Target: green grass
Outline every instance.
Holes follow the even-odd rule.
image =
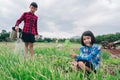
[[[23,55],[15,54],[13,53],[14,47],[14,43],[0,43],[0,80],[88,80],[87,77],[83,71],[72,72],[71,65],[70,65],[72,60],[69,56],[70,52],[71,52],[70,48],[78,48],[74,50],[74,51],[79,54],[79,48],[80,44],[72,44],[65,47],[64,48],[64,43],[63,45],[62,43],[63,47],[58,48],[54,47],[57,45],[53,43],[35,43],[34,51],[35,53],[35,57],[34,61],[30,60],[29,58],[27,62],[26,62]],[[101,55],[101,66],[100,71],[96,74],[93,73],[89,76],[90,80],[120,80],[120,59],[114,59],[110,57],[109,53],[105,52],[102,52]],[[68,71],[67,73],[65,72]]]

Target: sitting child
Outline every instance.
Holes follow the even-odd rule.
[[[76,68],[84,70],[88,73],[91,73],[91,71],[95,72],[95,74],[99,66],[100,62],[100,53],[101,49],[100,46],[96,45],[98,44],[94,44],[95,42],[95,38],[92,32],[90,31],[86,31],[82,34],[81,38],[81,42],[82,46],[80,49],[80,55],[78,55],[74,53],[70,54],[71,58],[72,58],[76,59],[72,62],[73,67]]]

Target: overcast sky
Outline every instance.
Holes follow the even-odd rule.
[[[15,25],[16,21],[21,15],[24,12],[29,11],[29,4],[33,1],[38,3],[38,7],[39,6],[37,11],[36,14],[39,18],[38,23],[38,28],[39,34],[43,35],[45,37],[69,37],[78,35],[79,36],[86,30],[91,30],[95,35],[99,35],[113,33],[120,32],[120,0],[0,0],[0,30],[5,29],[8,31],[11,31],[11,27]],[[23,26],[23,22],[20,26],[22,28]]]

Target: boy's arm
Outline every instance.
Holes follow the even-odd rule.
[[[15,27],[18,26],[19,26],[19,25],[25,18],[25,13],[22,14],[22,15],[17,21],[15,25]]]
[[[35,27],[36,35],[38,35],[37,26],[37,25],[38,17],[35,23]]]

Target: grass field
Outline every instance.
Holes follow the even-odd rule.
[[[20,54],[14,53],[14,43],[0,43],[0,80],[89,80],[120,80],[120,58],[112,58],[108,52],[101,52],[101,64],[100,71],[96,72],[98,73],[96,74],[93,73],[88,76],[87,77],[84,71],[80,71],[72,72],[71,63],[72,59],[69,56],[71,50],[69,49],[74,48],[74,52],[78,53],[79,55],[79,50],[80,44],[61,44],[60,46],[56,47],[57,44],[53,43],[35,43],[34,52],[35,52],[35,56],[34,61],[30,59],[27,60],[27,63],[24,59],[24,55],[22,53]]]

